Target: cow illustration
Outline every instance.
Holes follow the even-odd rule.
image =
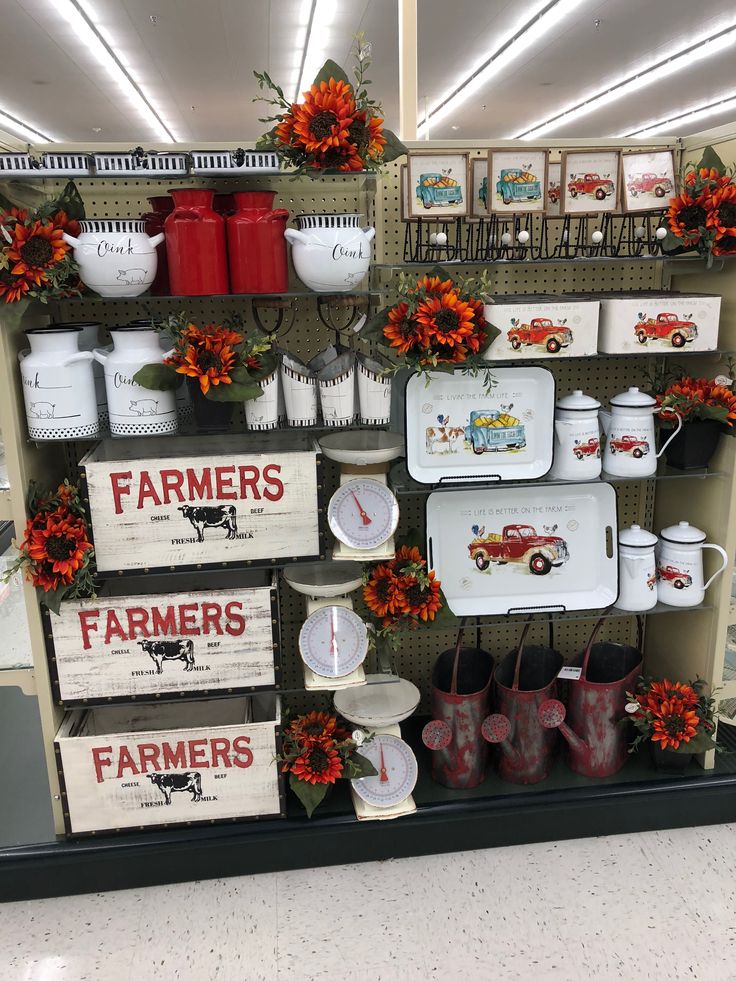
[[[192,795],[191,802],[199,802],[202,796],[201,783],[201,777],[199,773],[186,771],[182,773],[159,773],[147,774],[153,785],[157,786],[164,796],[166,805],[170,805],[172,792],[184,792],[189,791]]]
[[[236,538],[237,528],[237,515],[235,506],[231,505],[207,506],[197,506],[185,505],[178,508],[185,518],[189,520],[197,532],[197,542],[204,542],[204,528],[211,528],[222,527],[227,529],[226,539],[230,540]]]
[[[142,650],[149,654],[156,665],[157,674],[163,674],[162,662],[167,661],[183,660],[185,664],[185,672],[191,671],[194,666],[193,642],[189,640],[161,641],[154,640],[137,641]]]
[[[54,418],[55,405],[47,402],[38,402],[34,403],[31,403],[29,409],[29,415],[36,418]]]
[[[124,285],[138,285],[143,284],[146,278],[146,270],[139,268],[133,268],[135,269],[123,270],[118,270],[117,281]]]
[[[132,413],[139,416],[148,415],[158,415],[158,401],[151,399],[130,400],[129,408]]]

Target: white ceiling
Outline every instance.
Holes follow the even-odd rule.
[[[301,60],[310,0],[86,0],[99,27],[168,127],[181,142],[253,141],[265,127],[257,121],[266,106],[251,101],[258,92],[251,70],[266,68],[292,97]],[[575,12],[430,132],[434,139],[488,139],[512,137],[616,81],[736,16],[732,0],[710,0],[694,6],[691,0],[585,0]],[[53,0],[0,0],[3,42],[0,63],[0,108],[63,143],[144,142],[154,136],[55,8]],[[481,62],[506,34],[512,33],[533,5],[517,0],[420,0],[418,33],[420,117],[426,96],[430,107]],[[665,79],[550,133],[554,138],[612,136],[697,105],[715,101],[736,89],[733,48],[694,65],[679,76]],[[398,67],[397,0],[337,0],[333,23],[317,31],[324,53],[346,67],[353,35],[362,30],[373,44],[372,94],[383,101],[389,127],[398,128]],[[727,115],[676,129],[680,136],[729,121]]]

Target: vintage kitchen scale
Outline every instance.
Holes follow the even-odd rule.
[[[331,498],[328,507],[328,524],[337,541],[332,555],[336,559],[358,559],[363,562],[379,561],[391,558],[395,555],[394,535],[399,519],[399,504],[387,483],[388,463],[404,454],[404,439],[401,435],[384,431],[363,430],[334,433],[320,438],[319,444],[324,455],[340,464],[340,485]]]
[[[297,592],[307,597],[306,605],[307,617],[300,631],[298,643],[303,665],[306,690],[336,690],[365,684],[365,673],[362,665],[368,650],[368,636],[366,624],[354,611],[352,601],[348,594],[360,586],[362,581],[362,568],[357,562],[327,561],[292,566],[284,570],[284,580]]]
[[[378,674],[366,676],[367,684],[362,688],[336,692],[334,699],[335,710],[348,720],[368,733],[374,733],[373,738],[360,747],[360,753],[370,760],[377,771],[376,775],[351,781],[351,794],[357,820],[387,820],[413,813],[417,810],[412,794],[418,775],[418,764],[412,749],[402,738],[399,723],[412,714],[419,705],[420,695],[418,688],[406,679],[391,680],[389,675]]]

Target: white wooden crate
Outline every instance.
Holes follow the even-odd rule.
[[[68,837],[126,830],[138,830],[175,825],[208,824],[284,814],[283,784],[274,760],[280,728],[280,701],[278,695],[266,694],[229,699],[149,706],[115,706],[66,712],[54,742],[62,796],[65,828]]]
[[[281,676],[278,610],[277,575],[268,570],[236,573],[210,573],[205,580],[192,574],[108,582],[95,599],[65,601],[58,616],[44,608],[44,633],[55,702],[66,707],[127,701],[208,696],[278,688]]]
[[[98,572],[103,578],[119,574],[265,565],[323,557],[319,457],[311,438],[287,433],[248,435],[110,440],[100,443],[80,461],[83,494],[89,510]]]

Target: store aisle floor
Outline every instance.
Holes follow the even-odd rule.
[[[733,859],[736,824],[533,845],[122,891],[0,906],[0,977],[5,981],[170,981],[313,981],[413,981],[417,979],[520,981],[638,978],[660,981],[733,981],[736,977],[736,896]]]

